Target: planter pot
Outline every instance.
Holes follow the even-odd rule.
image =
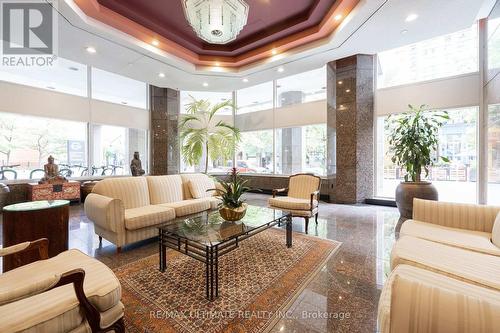
[[[245,216],[248,204],[244,203],[243,203],[241,207],[237,208],[231,208],[224,206],[222,206],[219,210],[219,212],[222,218],[227,221],[236,221],[240,220]]]
[[[413,199],[416,198],[438,201],[438,193],[436,189],[432,183],[423,181],[421,182],[402,182],[397,186],[396,191],[396,201],[398,209],[402,218],[408,219],[412,219],[413,207]]]

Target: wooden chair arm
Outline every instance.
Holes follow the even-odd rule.
[[[314,206],[313,207],[314,199],[315,197],[319,197],[319,195],[320,191],[318,190],[317,190],[311,193],[310,201],[310,205],[311,209],[312,210]]]
[[[51,288],[49,290],[65,285],[69,284],[73,284],[74,290],[78,300],[82,308],[89,325],[91,328],[92,332],[101,332],[100,321],[100,313],[89,301],[84,292],[83,284],[84,284],[85,271],[82,269],[76,269],[69,271],[62,274],[58,282]]]
[[[288,188],[281,188],[279,189],[273,189],[272,192],[273,198],[279,193],[283,192],[287,192],[288,190]]]
[[[44,238],[29,242],[25,242],[4,248],[0,248],[0,257],[2,257],[30,250],[37,249],[39,254],[39,259],[41,260],[48,259],[48,242],[49,242],[47,238]]]

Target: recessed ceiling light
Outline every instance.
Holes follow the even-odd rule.
[[[159,41],[155,39],[153,39],[151,43],[152,43],[153,46],[159,46]]]
[[[346,89],[345,92],[348,93],[352,90],[349,89]]]
[[[340,14],[337,15],[333,18],[337,21],[339,21],[344,17]]]
[[[126,105],[128,104],[128,102],[122,101],[121,104]]]
[[[275,55],[279,52],[275,49],[271,49],[273,50],[271,51],[273,55]]]
[[[165,74],[160,72],[158,75],[160,78],[164,78],[165,76]]]
[[[208,87],[208,83],[206,82],[204,82],[203,85],[204,87]]]
[[[96,53],[96,49],[94,47],[90,46],[89,46],[87,48],[86,46],[86,51],[89,53],[94,54]]]
[[[72,66],[67,68],[70,70],[73,71],[77,71],[80,70],[76,67]]]
[[[218,67],[220,66],[220,62],[215,62],[215,66]]]
[[[341,85],[343,84],[343,81],[338,81],[338,84]]]
[[[278,67],[277,71],[281,73],[282,72],[284,72],[284,68],[280,66],[281,67]]]
[[[413,13],[411,14],[410,14],[406,17],[405,21],[407,22],[411,22],[417,19],[418,17],[418,15]]]
[[[408,30],[406,29],[404,29],[399,32],[404,35],[404,34],[408,33]]]
[[[53,90],[57,89],[53,86],[47,86],[46,88]]]
[[[248,83],[250,81],[246,78],[242,78],[244,79],[242,80],[244,83]]]

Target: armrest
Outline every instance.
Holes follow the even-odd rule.
[[[273,189],[272,191],[273,199],[278,193],[287,192],[288,190],[288,188],[282,188],[278,189]]]
[[[319,190],[315,190],[317,191],[312,192],[310,197],[310,201],[311,211],[314,207],[314,199],[318,200],[319,195],[320,191]]]
[[[89,219],[102,228],[112,231],[116,233],[123,231],[124,227],[124,217],[125,211],[123,203],[121,200],[108,197],[94,193],[90,193],[86,198],[84,205],[85,213]]]
[[[413,204],[413,220],[441,225],[448,227],[457,228],[475,231],[492,232],[493,226],[497,215],[500,211],[500,207],[483,205],[454,203],[426,200],[415,198]]]
[[[35,241],[25,242],[4,248],[0,248],[0,257],[2,257],[30,250],[37,249],[39,253],[39,260],[48,259],[48,239],[43,238]]]

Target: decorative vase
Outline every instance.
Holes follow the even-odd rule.
[[[423,181],[419,182],[402,182],[397,186],[396,191],[396,203],[402,219],[411,219],[413,214],[413,199],[416,198],[428,200],[438,200],[438,193],[432,182]]]
[[[245,216],[248,204],[244,203],[240,207],[236,208],[232,208],[224,206],[223,206],[219,208],[219,212],[222,218],[227,221],[236,221],[240,220]]]

